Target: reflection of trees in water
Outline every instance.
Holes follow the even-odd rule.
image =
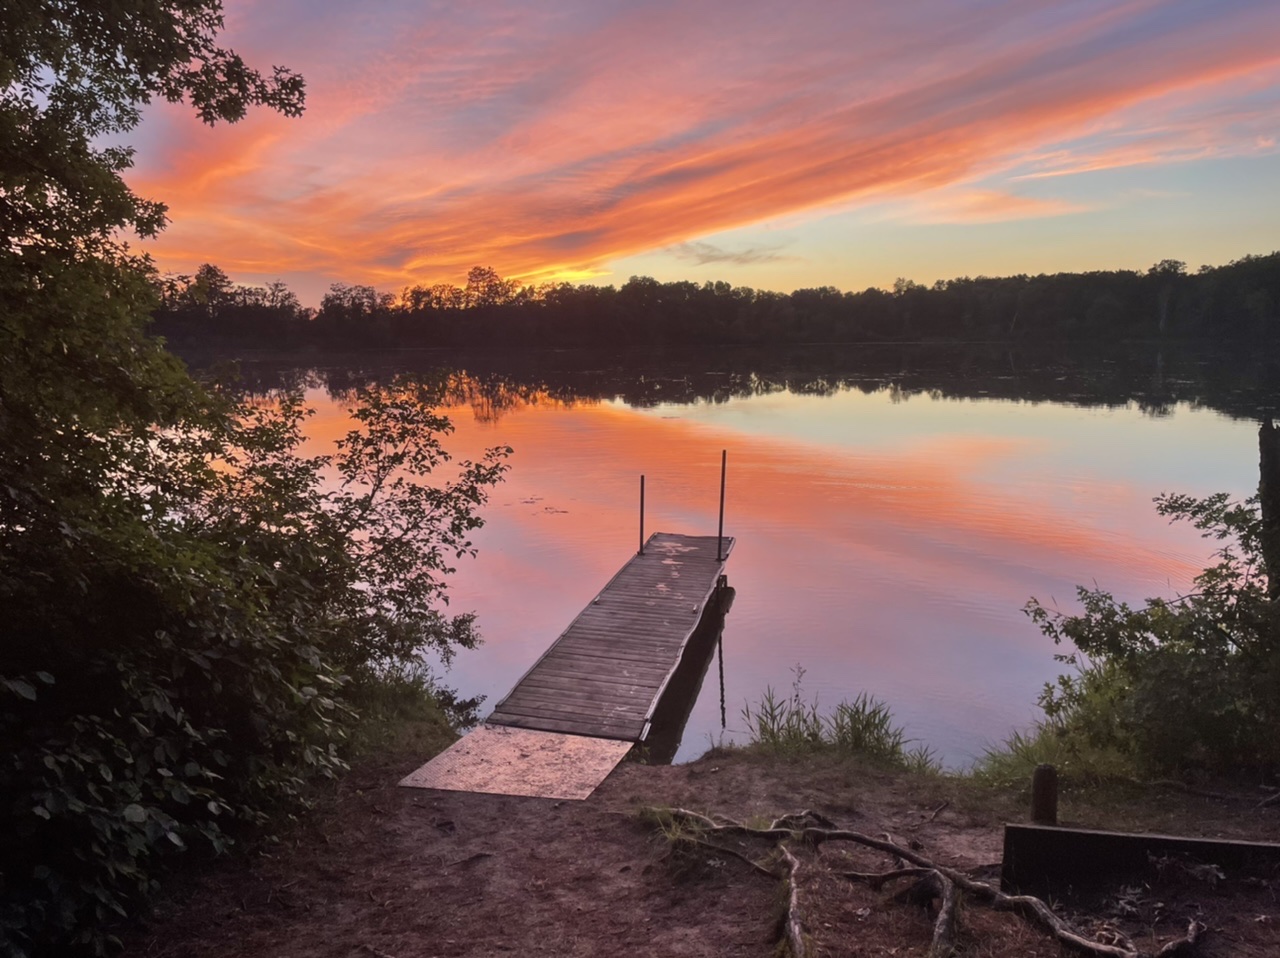
[[[530,407],[568,408],[578,405],[590,405],[599,402],[596,397],[578,397],[562,389],[558,390],[541,383],[524,383],[493,374],[473,375],[465,371],[458,371],[448,375],[441,391],[441,402],[449,407],[469,406],[476,421],[490,424],[498,422],[504,414]]]
[[[266,397],[321,387],[331,399],[343,403],[355,401],[358,391],[397,379],[398,386],[415,389],[424,400],[438,407],[469,407],[476,422],[496,423],[507,413],[530,407],[568,408],[599,403],[599,397],[580,396],[562,386],[553,386],[538,382],[525,382],[492,373],[474,375],[465,370],[409,370],[391,365],[366,368],[338,366],[279,367],[255,362],[242,365],[232,387],[250,396]]]
[[[712,403],[780,393],[821,397],[854,390],[864,394],[884,393],[892,402],[908,402],[919,395],[937,399],[984,399],[1106,407],[1134,406],[1153,418],[1167,415],[1179,404],[1211,409],[1236,418],[1264,419],[1280,414],[1280,364],[1262,352],[1208,354],[1202,346],[1180,350],[1139,343],[1125,349],[1093,352],[1008,350],[1002,347],[899,346],[640,351],[625,354],[579,351],[452,353],[421,351],[324,357],[323,361],[249,362],[241,364],[241,388],[253,393],[319,385],[336,399],[349,400],[354,390],[408,374],[443,405],[469,407],[479,422],[494,423],[510,412],[532,406],[569,406],[619,400],[634,407]]]

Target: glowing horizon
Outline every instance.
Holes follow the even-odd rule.
[[[164,271],[188,272],[211,261],[242,282],[284,279],[313,304],[330,282],[366,283],[388,291],[417,283],[460,282],[476,264],[527,282],[553,278],[618,283],[631,274],[728,281],[765,288],[890,286],[897,275],[924,281],[962,275],[1143,267],[1167,257],[1214,264],[1280,247],[1280,196],[1264,186],[1280,173],[1280,15],[1269,2],[1174,0],[940,3],[934,0],[831,6],[808,0],[788,4],[560,3],[553,12],[492,0],[459,10],[443,4],[388,3],[374,16],[358,6],[236,0],[228,5],[226,41],[257,64],[285,63],[308,78],[308,112],[298,121],[259,112],[236,126],[205,129],[181,105],[153,104],[137,134],[138,164],[128,177],[135,190],[169,204],[174,224],[148,248]]]

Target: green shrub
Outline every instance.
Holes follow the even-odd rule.
[[[978,782],[1003,788],[1029,789],[1033,772],[1038,765],[1049,764],[1054,766],[1063,785],[1093,785],[1107,782],[1132,780],[1137,774],[1131,756],[1113,747],[1095,746],[1056,723],[1044,721],[1036,723],[1028,732],[1014,730],[1002,743],[987,748],[970,773]]]
[[[350,731],[344,753],[352,759],[371,754],[394,756],[404,751],[411,751],[416,761],[436,754],[455,742],[459,733],[478,724],[482,697],[459,699],[455,691],[441,685],[433,670],[423,661],[415,660],[386,666],[370,679],[351,683],[345,687],[346,699],[359,715],[359,721]]]
[[[352,697],[380,685],[425,691],[420,656],[475,645],[472,617],[440,612],[453,559],[474,551],[467,536],[481,521],[477,511],[504,470],[505,449],[492,450],[481,462],[451,464],[447,482],[432,475],[449,461],[439,438],[452,427],[431,409],[431,394],[405,381],[357,394],[354,426],[332,455],[301,456],[303,410],[296,396],[265,405],[222,404],[220,416],[159,436],[147,429],[113,434],[118,451],[76,477],[91,486],[88,496],[11,504],[1,523],[0,584],[8,640],[0,653],[0,938],[6,951],[19,954],[56,944],[105,948],[100,928],[151,890],[164,860],[192,846],[201,854],[219,854],[235,834],[299,807],[307,780],[343,769],[343,743],[357,716]],[[116,469],[124,461],[135,465],[123,480]]]
[[[1268,597],[1261,551],[1261,519],[1256,497],[1238,503],[1221,494],[1198,500],[1184,496],[1161,496],[1156,500],[1159,513],[1194,524],[1207,537],[1220,542],[1215,564],[1198,574],[1189,593],[1169,599],[1153,598],[1136,609],[1098,588],[1077,590],[1082,612],[1068,616],[1031,599],[1026,612],[1055,643],[1073,645],[1077,651],[1055,657],[1074,670],[1046,687],[1039,700],[1047,721],[1034,738],[1053,741],[1078,763],[1090,755],[1098,771],[1125,765],[1136,774],[1173,774],[1195,769],[1216,773],[1280,767],[1280,645],[1275,603]]]
[[[165,225],[165,206],[132,194],[122,175],[133,159],[123,140],[149,101],[187,101],[204,122],[235,121],[257,104],[294,117],[303,109],[303,78],[280,66],[264,76],[217,42],[222,6],[212,0],[121,0],[111,4],[29,3],[6,7],[0,110],[0,518],[0,952],[11,955],[107,949],[103,926],[151,889],[164,859],[189,848],[216,855],[234,831],[262,824],[279,809],[297,806],[305,779],[341,768],[339,746],[352,719],[346,676],[362,677],[423,650],[474,643],[469,619],[439,613],[449,556],[467,552],[485,489],[501,475],[501,452],[477,465],[462,464],[451,483],[425,480],[445,458],[435,438],[448,428],[411,389],[364,395],[357,428],[333,457],[306,458],[299,453],[301,406],[290,397],[277,410],[240,405],[200,388],[145,330],[155,297],[153,264],[126,244],[129,232],[151,237]]]

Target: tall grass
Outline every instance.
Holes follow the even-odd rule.
[[[842,701],[829,713],[821,713],[816,699],[806,703],[801,690],[802,668],[797,667],[791,695],[781,698],[768,686],[756,706],[745,705],[741,713],[748,727],[753,746],[769,752],[788,754],[827,752],[864,757],[882,765],[920,772],[938,772],[942,768],[933,750],[907,738],[903,729],[895,724],[889,706],[863,691],[851,701]]]
[[[453,690],[439,684],[431,669],[423,663],[389,663],[365,675],[348,689],[348,698],[358,717],[348,735],[346,755],[353,758],[373,753],[409,748],[422,755],[424,760],[447,748],[461,732],[477,724],[480,699],[459,700]]]
[[[1040,721],[1027,731],[1013,731],[1003,743],[988,747],[971,771],[972,777],[980,783],[1000,787],[1027,787],[1037,765],[1046,764],[1054,765],[1063,784],[1086,785],[1131,781],[1139,775],[1132,758],[1115,748],[1095,745],[1060,722]]]

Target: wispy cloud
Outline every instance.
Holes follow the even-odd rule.
[[[667,248],[691,263],[759,263],[776,251],[718,251],[699,237],[789,214],[885,196],[950,196],[948,203],[918,206],[957,223],[1058,215],[1081,208],[1077,199],[1029,198],[1015,184],[1137,164],[1165,164],[1274,149],[1276,93],[1280,83],[1280,25],[1271,0],[1130,0],[1029,4],[1007,0],[906,0],[837,6],[817,0],[623,4],[587,2],[557,4],[555,11],[497,0],[469,5],[393,2],[370,8],[339,3],[243,1],[231,17],[263,61],[287,63],[309,76],[309,113],[299,122],[259,115],[239,128],[204,130],[180,108],[160,105],[149,114],[136,187],[170,203],[176,223],[154,248],[162,264],[183,268],[210,259],[235,272],[309,272],[388,286],[460,276],[478,263],[521,277],[593,272],[617,256]]]
[[[1091,207],[1079,203],[1056,199],[1043,199],[1012,194],[995,190],[968,188],[956,188],[925,192],[911,197],[890,210],[889,217],[920,223],[947,224],[1008,222],[1025,219],[1053,217],[1087,212]]]
[[[700,241],[689,241],[666,248],[666,252],[678,259],[688,261],[700,265],[719,263],[742,266],[778,261],[784,258],[783,254],[776,248],[751,248],[735,251],[723,249],[711,243]]]

